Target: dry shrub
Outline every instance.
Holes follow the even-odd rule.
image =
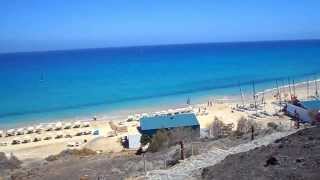
[[[253,120],[249,120],[243,117],[242,117],[238,120],[237,127],[235,134],[238,136],[240,136],[249,132],[251,132],[252,126],[256,132],[257,131],[259,127],[257,123]]]
[[[174,145],[181,141],[188,142],[190,142],[198,138],[199,138],[199,133],[191,128],[176,128],[168,132],[169,136],[169,145]]]
[[[152,152],[156,152],[161,150],[167,147],[168,147],[169,143],[169,136],[167,131],[165,130],[158,130],[154,136],[153,137],[151,141],[151,143],[149,147],[149,150]]]
[[[92,150],[87,148],[84,148],[79,150],[77,149],[71,149],[73,150],[69,149],[65,150],[56,155],[51,155],[44,159],[47,161],[54,161],[62,158],[66,158],[74,156],[90,156],[98,154],[96,152]]]
[[[268,127],[274,130],[277,130],[278,129],[278,125],[276,123],[272,122],[268,122],[267,125]]]
[[[151,143],[152,139],[152,137],[148,135],[142,134],[141,138],[140,139],[140,143],[143,145],[147,145],[145,144]]]
[[[210,132],[210,136],[216,137],[220,137],[223,136],[224,132],[223,131],[224,123],[216,117],[215,118],[212,124],[211,123]]]
[[[168,130],[158,130],[156,134],[152,137],[149,149],[152,152],[156,152],[173,145],[175,145],[181,141],[186,142],[190,142],[199,138],[199,131],[195,130],[194,130],[191,128],[174,128],[176,129]],[[147,142],[147,136],[145,139],[146,139]]]
[[[308,114],[311,120],[311,124],[315,125],[313,124],[319,124],[320,120],[320,115],[318,110],[312,110],[308,112]]]

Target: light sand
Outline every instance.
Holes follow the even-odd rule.
[[[118,152],[122,150],[122,146],[120,144],[120,137],[130,134],[134,134],[138,133],[137,128],[140,123],[136,121],[130,122],[123,121],[117,122],[119,126],[126,126],[129,132],[119,133],[113,137],[108,137],[113,132],[107,120],[100,120],[98,121],[91,121],[91,126],[87,128],[83,128],[66,130],[61,130],[62,134],[66,135],[67,134],[73,135],[77,132],[82,131],[92,131],[99,129],[100,133],[98,136],[92,135],[79,136],[70,138],[54,139],[49,140],[24,144],[0,146],[0,152],[12,153],[22,160],[35,160],[42,159],[50,155],[58,153],[67,148],[68,143],[73,142],[78,142],[82,144],[78,148],[86,147],[95,150],[107,152]],[[213,104],[213,106],[208,107],[207,104],[202,104],[194,105],[193,110],[197,115],[201,128],[208,128],[216,116],[225,123],[232,123],[236,125],[238,120],[242,117],[247,117],[256,112],[242,112],[231,110],[238,104],[242,104],[240,96],[237,97],[229,97],[234,99],[232,102],[224,103],[220,101]],[[278,106],[272,104],[272,102],[277,102],[278,100],[275,95],[277,94],[277,89],[264,91],[264,97],[261,92],[256,101],[261,103],[263,96],[266,103],[266,106],[262,109],[272,115],[280,109]],[[287,118],[282,118],[280,119],[274,116],[268,116],[261,118],[256,118],[255,120],[264,126],[269,122],[273,122],[280,123],[285,126],[292,126],[292,122]],[[48,135],[53,136],[59,132],[53,131],[51,132],[43,132],[40,134],[24,135],[12,137],[0,138],[0,142],[11,142],[14,138],[33,137],[41,137],[43,138]],[[303,83],[296,86],[295,91],[299,99],[307,99],[307,91],[306,84]],[[280,88],[282,99],[289,99],[289,92],[288,88]],[[245,104],[253,103],[252,95],[246,94]],[[309,94],[310,95],[314,94],[315,88],[314,83],[310,83]],[[84,139],[89,142],[84,143]],[[198,113],[199,107],[201,113]]]

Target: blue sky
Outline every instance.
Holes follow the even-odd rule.
[[[319,10],[320,0],[209,0],[107,0],[103,1],[75,0],[2,0],[0,4],[0,52],[37,51],[63,49],[92,48],[118,46],[124,46],[183,43],[208,42],[241,41],[277,40],[292,39],[313,39],[320,38],[320,15]]]

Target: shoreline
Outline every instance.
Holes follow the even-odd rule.
[[[175,109],[182,108],[188,106],[185,104],[174,102],[166,102],[159,105],[154,105],[146,107],[147,105],[140,104],[134,108],[121,108],[117,110],[113,110],[105,112],[99,112],[91,116],[77,116],[59,119],[60,118],[51,118],[44,120],[33,120],[22,122],[15,123],[11,123],[7,126],[1,127],[1,125],[5,123],[0,123],[0,130],[4,131],[10,129],[26,128],[29,126],[34,126],[46,124],[54,124],[58,122],[68,123],[71,122],[82,121],[80,122],[91,121],[95,116],[97,120],[106,121],[126,121],[128,116],[136,114],[140,114],[145,113],[151,114],[155,112],[168,110],[169,109]],[[240,94],[238,95],[214,95],[210,93],[209,94],[201,92],[202,96],[195,97],[192,99],[195,103],[191,105],[195,107],[201,106],[209,100],[213,100],[220,101],[224,103],[233,104],[241,104],[242,102],[240,92],[233,94]],[[267,88],[262,91],[257,91],[256,94],[258,96],[262,95],[266,96],[270,93],[277,93],[278,89],[275,87],[271,88]],[[284,85],[279,85],[279,92],[284,93],[290,94],[289,89],[290,86],[293,95],[293,85],[286,84]],[[253,92],[250,93],[243,93],[243,97],[244,103],[253,103]],[[295,88],[306,88],[308,81],[302,81],[295,83]],[[309,80],[310,95],[315,91],[315,80]],[[318,86],[318,90],[320,94],[320,79],[317,79]],[[167,96],[166,99],[175,98],[172,96]],[[186,97],[189,95],[185,95]]]
[[[97,116],[97,121],[85,121],[90,122],[90,126],[83,128],[83,122],[80,128],[74,128],[75,120],[73,118],[72,129],[65,129],[66,124],[72,121],[60,121],[63,128],[58,131],[55,130],[47,131],[47,127],[43,127],[39,134],[35,132],[31,134],[17,135],[6,137],[0,137],[0,144],[7,142],[6,146],[0,146],[0,152],[5,152],[7,155],[12,153],[25,162],[31,162],[43,159],[50,155],[57,154],[64,150],[69,149],[88,147],[95,151],[110,152],[121,152],[124,148],[119,144],[119,139],[124,136],[136,134],[138,133],[139,120],[135,119],[132,121],[128,121],[128,116],[136,115],[132,110],[131,113],[125,114],[122,118],[114,119],[110,119],[104,116]],[[292,121],[287,117],[281,117],[274,115],[279,111],[279,107],[276,102],[280,101],[275,96],[278,89],[270,88],[258,93],[257,101],[259,106],[259,112],[249,109],[245,111],[240,111],[236,110],[237,105],[242,104],[241,100],[240,91],[238,96],[233,96],[218,98],[213,98],[210,94],[202,99],[201,103],[193,104],[191,109],[196,115],[203,132],[207,132],[214,119],[218,118],[226,124],[233,124],[234,129],[240,118],[244,117],[249,119],[253,119],[262,126],[266,127],[269,122],[279,123],[287,128],[292,127]],[[168,113],[177,109],[172,106],[168,108],[163,107],[159,108],[151,107],[147,110],[138,112],[142,113],[146,113],[154,115],[165,109]],[[300,83],[295,85],[296,93],[301,100],[306,98],[306,83]],[[249,107],[253,102],[253,98],[252,94],[246,94],[244,103]],[[282,97],[289,93],[288,85],[280,88]],[[116,132],[110,123],[111,120],[115,126],[120,128],[124,127],[127,130]],[[11,144],[16,139],[21,142],[29,139],[28,143],[22,143],[15,145]],[[78,133],[88,132],[89,130],[91,134],[77,136]],[[314,85],[310,85],[310,92],[313,93]],[[34,141],[35,138],[43,138],[38,142]],[[99,129],[99,134],[95,135],[93,132]],[[70,145],[70,144],[79,143],[76,147]],[[208,101],[214,102],[210,107]],[[44,139],[50,135],[50,140]],[[62,135],[62,138],[57,138],[58,135]],[[25,130],[30,127],[24,126]],[[257,112],[259,116],[254,117]],[[17,128],[15,132],[20,132]]]

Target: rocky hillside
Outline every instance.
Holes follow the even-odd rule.
[[[278,140],[274,143],[267,146],[263,146],[250,151],[232,155],[230,155],[220,163],[210,167],[204,168],[202,172],[202,178],[206,180],[231,180],[235,179],[240,180],[278,180],[320,180],[320,127],[315,127],[300,131],[287,137]]]

